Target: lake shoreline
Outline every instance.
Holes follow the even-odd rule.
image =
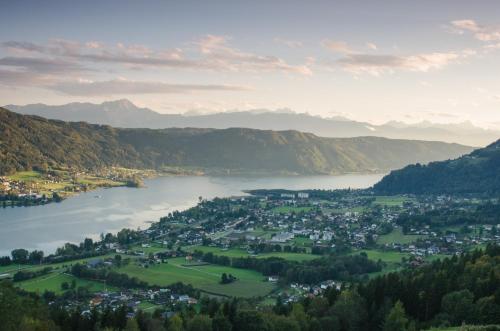
[[[174,211],[187,209],[196,205],[200,198],[209,199],[244,195],[243,190],[260,189],[273,189],[280,188],[292,190],[321,189],[325,190],[350,188],[366,188],[378,181],[384,174],[374,175],[314,176],[274,177],[228,177],[200,176],[165,176],[146,179],[144,189],[135,189],[124,187],[118,187],[111,189],[102,188],[73,196],[62,203],[54,203],[36,206],[38,208],[10,208],[0,209],[0,225],[3,229],[0,233],[0,253],[9,253],[12,249],[22,247],[32,250],[39,249],[49,253],[67,242],[80,243],[85,237],[96,238],[102,233],[115,233],[124,228],[145,228],[162,217]],[[99,200],[94,196],[100,196]]]
[[[288,177],[292,178],[303,177],[328,176],[340,176],[357,175],[361,176],[368,175],[379,175],[388,173],[386,172],[352,172],[337,174],[303,174],[283,172],[274,173],[268,172],[261,173],[259,172],[232,172],[228,169],[229,172],[224,173],[223,169],[203,171],[197,171],[193,169],[179,169],[175,171],[172,169],[161,171],[150,169],[139,170],[140,176],[140,182],[134,182],[133,185],[128,182],[117,182],[110,185],[109,183],[102,185],[95,185],[87,187],[85,191],[74,191],[54,192],[58,194],[51,197],[45,197],[37,199],[27,199],[15,204],[11,200],[9,204],[3,204],[1,208],[36,207],[54,203],[61,203],[70,198],[77,196],[82,193],[86,193],[102,189],[108,189],[122,187],[141,188],[145,188],[144,180],[166,177],[189,177],[193,176],[200,177],[243,178],[263,178]]]

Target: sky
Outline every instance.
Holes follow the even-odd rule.
[[[485,127],[500,128],[500,1],[425,0],[307,1],[282,0],[228,1],[50,1],[0,0],[0,104],[9,104],[95,102],[126,98],[138,105],[163,113],[212,112],[257,109],[286,109],[327,117],[338,116],[378,124],[390,121],[455,123],[466,121]]]

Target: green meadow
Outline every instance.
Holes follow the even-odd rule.
[[[263,296],[269,293],[275,286],[271,283],[267,282],[265,277],[256,271],[215,265],[198,265],[195,263],[189,263],[183,258],[168,259],[168,263],[154,265],[144,268],[134,263],[116,269],[116,271],[128,274],[131,277],[136,277],[152,285],[165,286],[178,282],[183,282],[201,290],[215,294],[229,296],[246,297]],[[228,284],[220,284],[221,277],[222,273],[231,274],[237,278],[235,282]]]
[[[396,195],[394,196],[377,196],[375,197],[375,201],[372,203],[376,204],[391,207],[398,206],[402,206],[404,202],[407,202],[415,200],[414,199],[402,196]]]
[[[404,244],[408,244],[414,242],[418,239],[426,238],[428,236],[422,235],[407,235],[403,234],[402,229],[398,227],[394,229],[391,233],[384,235],[380,235],[377,239],[377,244],[382,244],[380,245],[395,243]]]
[[[40,293],[41,294],[45,291],[51,291],[57,294],[61,294],[64,292],[61,288],[61,284],[65,282],[71,285],[72,281],[75,281],[77,287],[83,287],[87,288],[90,292],[94,292],[103,291],[105,287],[104,283],[100,282],[81,279],[68,274],[60,273],[50,273],[43,276],[28,280],[16,283],[17,286],[27,291]],[[106,289],[108,290],[112,290],[115,288],[107,286]]]

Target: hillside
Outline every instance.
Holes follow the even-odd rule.
[[[88,169],[110,166],[138,168],[187,167],[199,168],[206,171],[218,171],[222,173],[278,173],[301,174],[326,174],[380,172],[398,168],[417,162],[424,163],[456,157],[472,151],[471,147],[446,143],[387,139],[374,137],[342,138],[321,138],[309,133],[294,131],[269,131],[235,128],[221,130],[211,129],[121,129],[81,122],[65,122],[18,114],[0,108],[0,174],[34,167],[61,166]]]
[[[485,146],[496,139],[500,135],[499,131],[487,130],[477,127],[469,123],[455,124],[436,124],[425,122],[411,125],[397,122],[389,122],[383,125],[375,125],[351,120],[341,117],[324,118],[303,113],[299,114],[288,110],[274,111],[265,110],[241,111],[207,114],[161,114],[150,109],[138,107],[125,99],[98,104],[86,103],[71,103],[59,106],[40,104],[34,104],[22,106],[12,105],[4,106],[9,110],[23,114],[41,116],[45,118],[69,121],[84,121],[89,123],[109,125],[115,127],[160,129],[177,127],[182,128],[187,127],[225,129],[235,127],[242,127],[267,130],[295,130],[303,132],[310,132],[321,137],[347,137],[370,136],[384,137],[394,139],[409,139],[451,142],[474,146]]]
[[[425,166],[420,164],[408,166],[400,170],[393,171],[373,187],[378,192],[387,194],[408,193],[413,193],[417,194],[428,193],[500,193],[500,140],[499,140],[485,148],[476,150],[469,154],[461,157],[457,159],[440,162],[433,162]]]

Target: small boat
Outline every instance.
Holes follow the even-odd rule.
[[[98,199],[103,197],[101,195],[97,195],[95,196],[94,197],[94,198],[98,198]]]

